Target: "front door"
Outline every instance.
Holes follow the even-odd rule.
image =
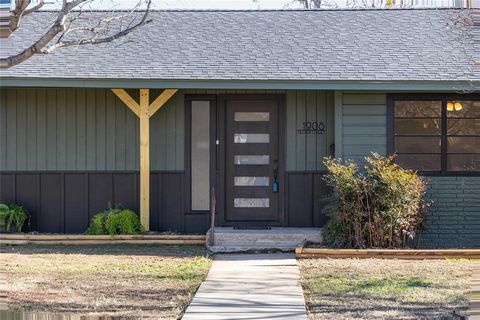
[[[225,182],[226,186],[225,195],[225,220],[226,224],[253,225],[277,225],[281,223],[282,214],[279,206],[281,181],[279,155],[279,117],[280,99],[268,99],[264,97],[257,99],[225,99],[225,116],[226,120],[225,127],[226,142],[225,159]]]

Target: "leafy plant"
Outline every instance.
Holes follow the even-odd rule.
[[[366,165],[360,170],[356,164],[352,162],[343,163],[339,160],[329,158],[324,161],[329,171],[324,178],[327,184],[333,188],[333,194],[329,199],[329,203],[326,209],[330,219],[325,228],[324,236],[325,244],[337,247],[405,247],[409,246],[417,233],[424,228],[429,202],[424,200],[426,186],[426,182],[413,171],[404,169],[393,163],[393,157],[386,158],[374,153],[372,156],[366,157]]]
[[[0,204],[0,225],[5,226],[8,233],[13,227],[16,232],[21,232],[24,225],[29,220],[30,216],[27,210],[23,206],[15,204],[8,206],[4,204]]]
[[[134,211],[127,209],[120,209],[117,207],[111,207],[107,210],[97,214],[93,217],[89,226],[85,233],[95,235],[103,235],[107,234],[111,235],[126,234],[140,234],[144,232],[144,229],[140,222],[138,215]]]
[[[98,235],[107,234],[105,227],[105,219],[107,212],[103,212],[96,214],[92,219],[88,228],[86,231],[87,234],[94,235]]]
[[[143,233],[143,228],[136,213],[131,210],[126,209],[116,213],[110,213],[107,217],[105,223],[105,227],[108,233],[112,235],[115,234],[134,234]]]
[[[0,227],[4,227],[6,225],[6,221],[9,211],[10,210],[8,206],[4,204],[0,204]]]

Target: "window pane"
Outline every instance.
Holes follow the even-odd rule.
[[[269,121],[270,119],[270,113],[268,112],[235,112],[234,115],[234,120],[237,121]]]
[[[191,208],[194,210],[210,210],[210,101],[192,101],[191,106],[191,181]]]
[[[256,177],[242,176],[240,177],[234,177],[234,185],[237,186],[269,186],[269,177]]]
[[[395,101],[395,117],[441,117],[441,101]]]
[[[268,208],[269,206],[269,198],[235,198],[234,201],[234,207],[259,208]]]
[[[448,153],[480,153],[480,137],[447,137],[447,149]]]
[[[405,168],[414,170],[423,171],[441,171],[441,158],[440,154],[407,154],[409,155],[402,154],[398,154],[396,158],[395,157],[395,162],[399,165]]]
[[[395,134],[407,134],[422,135],[441,134],[441,119],[395,119]]]
[[[269,155],[235,155],[234,160],[234,164],[241,165],[264,165],[269,164]]]
[[[237,143],[269,143],[269,134],[247,134],[237,133],[239,134],[234,134],[234,142]]]
[[[480,171],[480,154],[456,154],[458,155],[452,154],[447,156],[447,169],[450,171]]]
[[[441,137],[395,137],[395,151],[398,153],[441,153]]]
[[[480,118],[480,101],[447,101],[447,117],[452,118],[452,117],[469,118]]]
[[[449,120],[448,118],[448,134],[451,135],[480,135],[480,118],[478,119],[454,119],[450,118]]]

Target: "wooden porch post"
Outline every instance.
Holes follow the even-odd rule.
[[[150,186],[149,182],[150,172],[150,156],[149,147],[150,137],[148,107],[149,109],[149,89],[140,89],[140,142],[139,146],[140,150],[140,214],[141,222],[145,229],[145,230],[149,230],[150,194]]]
[[[149,146],[150,138],[149,119],[176,93],[177,89],[165,89],[150,105],[149,89],[140,89],[140,103],[138,103],[123,89],[111,89],[140,119],[140,215],[141,223],[147,232],[150,228],[149,222],[150,206],[150,157]]]

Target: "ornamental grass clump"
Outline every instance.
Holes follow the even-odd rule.
[[[325,162],[328,172],[325,176],[326,183],[334,189],[326,209],[330,219],[324,230],[324,241],[326,245],[337,247],[372,248],[403,248],[411,246],[415,237],[425,226],[427,211],[430,203],[425,200],[426,182],[414,171],[404,169],[393,163],[393,157],[386,158],[374,153],[370,156],[365,158],[366,162],[362,170],[353,162],[342,163],[340,160],[328,158]]]

